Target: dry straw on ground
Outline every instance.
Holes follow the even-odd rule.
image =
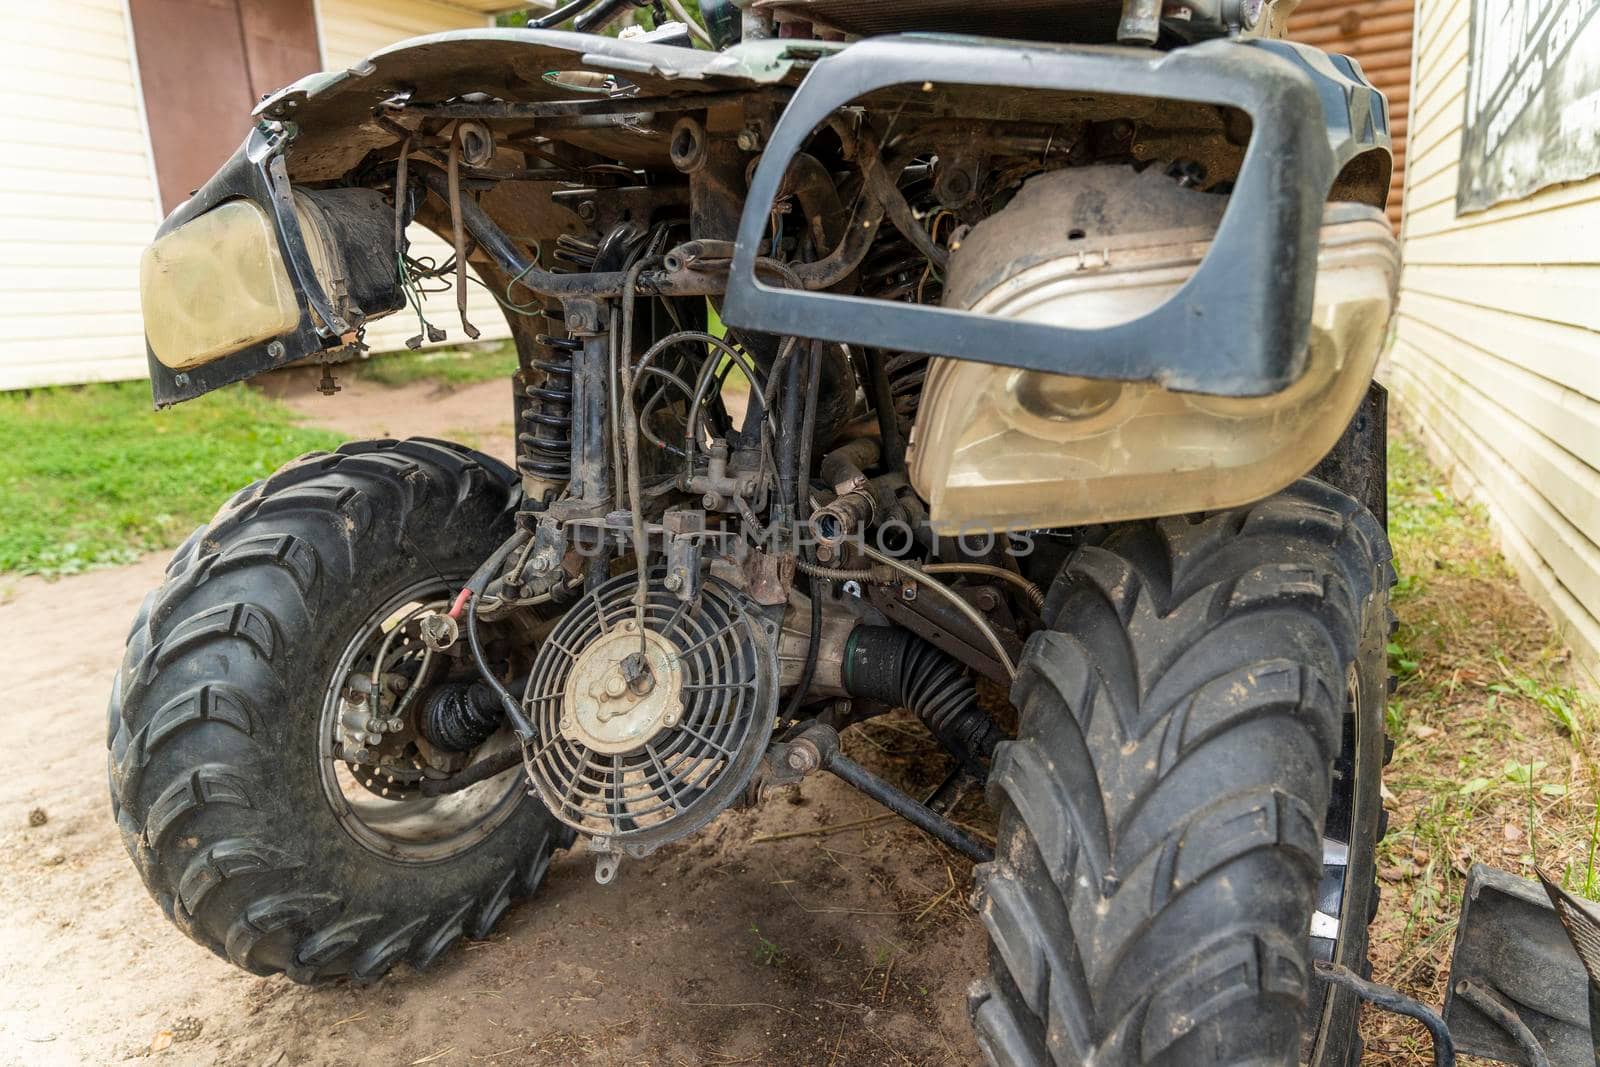
[[[1427,1003],[1442,1005],[1465,872],[1476,861],[1530,877],[1536,864],[1588,897],[1600,896],[1594,703],[1575,688],[1569,656],[1546,616],[1520,587],[1497,549],[1482,509],[1457,497],[1411,439],[1396,437],[1390,448],[1390,531],[1400,578],[1394,601],[1401,625],[1388,650],[1399,684],[1387,708],[1387,727],[1397,746],[1384,780],[1390,831],[1378,850],[1382,903],[1372,930],[1372,975]],[[1368,1011],[1363,1024],[1369,1065],[1431,1063],[1430,1045],[1420,1025]]]

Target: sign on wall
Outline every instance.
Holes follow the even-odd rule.
[[[1578,180],[1600,173],[1600,16],[1600,0],[1472,0],[1467,90],[1457,193],[1457,214],[1478,211],[1502,201],[1520,199],[1545,186]]]

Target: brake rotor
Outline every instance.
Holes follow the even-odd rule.
[[[542,643],[523,701],[537,738],[524,750],[529,776],[548,809],[565,824],[604,843],[605,848],[639,856],[704,827],[743,793],[770,739],[779,700],[774,623],[730,584],[708,575],[694,601],[684,601],[663,586],[659,573],[650,579],[641,632],[636,612],[637,575],[618,576],[578,601]]]

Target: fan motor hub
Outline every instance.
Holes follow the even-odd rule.
[[[672,640],[652,630],[645,629],[642,648],[638,625],[630,619],[586,648],[573,665],[563,697],[560,732],[566,739],[607,755],[634,751],[677,724],[682,714],[683,676],[680,651]]]

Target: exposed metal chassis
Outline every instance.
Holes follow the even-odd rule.
[[[1282,41],[1217,40],[1161,54],[1144,49],[1026,44],[982,39],[909,35],[861,41],[817,61],[788,104],[753,177],[731,256],[684,257],[640,278],[640,291],[679,295],[724,294],[723,320],[743,328],[1092,377],[1159,381],[1177,389],[1240,397],[1275,393],[1294,381],[1302,369],[1314,285],[1317,227],[1321,210],[1342,171],[1361,156],[1378,154],[1385,177],[1390,166],[1387,104],[1350,60]],[[1234,107],[1250,115],[1254,128],[1228,211],[1210,253],[1184,288],[1164,306],[1135,321],[1103,329],[1072,329],[1000,319],[958,310],[871,301],[842,293],[777,289],[755,277],[761,236],[784,175],[812,132],[840,107],[875,89],[921,81],[933,69],[945,84],[1142,96]],[[274,221],[301,307],[297,331],[205,366],[176,373],[149,356],[154,401],[163,407],[338,345],[359,323],[342,321],[315,279],[289,196],[284,159],[294,124],[273,118],[287,101],[306,105],[299,117],[310,122],[318,94],[349,78],[323,74],[264,103],[262,123],[221,171],[162,225],[163,234],[227,199],[244,196],[262,204]],[[526,288],[557,299],[606,299],[621,295],[622,274],[548,274],[533,266],[470,197],[463,205],[466,227],[508,276],[521,276]],[[510,47],[569,52],[674,79],[658,54],[684,51],[588,39],[569,33],[529,31]],[[831,258],[847,269],[871,241],[853,231]],[[711,88],[698,71],[682,74],[685,89],[704,97]],[[391,50],[397,55],[440,41],[459,46],[468,35],[454,34]],[[506,30],[483,34],[484,46],[507,47]]]

